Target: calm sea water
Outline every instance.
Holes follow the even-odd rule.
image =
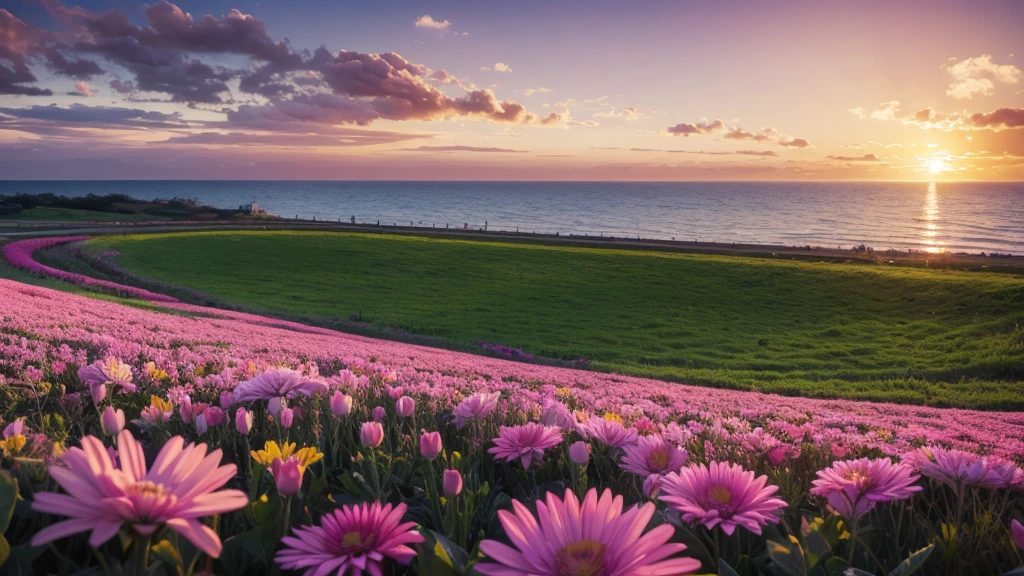
[[[234,207],[255,200],[262,208],[280,216],[367,222],[446,226],[531,231],[705,241],[846,247],[863,243],[881,250],[888,248],[1024,254],[1024,183],[705,183],[420,182],[213,181],[0,181],[0,194],[49,192],[74,196],[90,194],[122,193],[141,199],[183,197],[220,207]]]

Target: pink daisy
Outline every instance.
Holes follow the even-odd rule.
[[[645,529],[655,512],[655,505],[649,502],[640,507],[634,506],[623,512],[623,499],[606,488],[599,498],[596,488],[591,488],[581,504],[572,490],[566,490],[563,501],[549,491],[545,501],[536,501],[537,513],[536,517],[519,501],[512,501],[514,513],[503,510],[498,512],[500,522],[514,547],[492,540],[483,540],[479,550],[492,561],[477,563],[476,570],[487,576],[547,575],[654,576],[692,573],[701,567],[700,561],[686,557],[671,557],[685,550],[686,546],[680,543],[668,543],[674,534],[674,527],[664,523],[645,533]]]
[[[625,427],[621,422],[594,416],[578,427],[584,438],[594,439],[608,446],[615,448],[620,448],[637,443],[638,434],[635,429]]]
[[[127,429],[118,435],[119,467],[115,467],[110,455],[99,439],[89,435],[82,439],[82,447],[69,449],[62,457],[66,467],[50,466],[49,473],[69,494],[37,493],[33,505],[34,510],[72,518],[46,527],[33,536],[31,543],[36,546],[80,532],[91,531],[89,545],[98,547],[115,536],[124,524],[145,537],[164,525],[179,533],[208,555],[218,557],[221,550],[221,542],[216,532],[198,520],[202,517],[236,510],[248,505],[248,497],[239,490],[217,490],[235,475],[236,467],[232,464],[221,466],[221,450],[208,453],[206,444],[184,446],[182,436],[171,438],[161,450],[148,472],[142,446]]]
[[[300,393],[308,396],[320,392],[326,392],[328,387],[325,382],[305,377],[300,372],[290,369],[274,368],[266,371],[247,381],[240,383],[234,390],[234,397],[236,402],[247,402],[257,400],[268,400],[281,397],[294,398]]]
[[[524,425],[514,426],[500,426],[499,437],[494,439],[495,446],[487,450],[496,457],[510,462],[520,458],[524,468],[529,468],[534,460],[539,461],[543,456],[545,451],[561,443],[563,439],[561,429],[555,426],[546,426],[532,422]]]
[[[817,472],[817,479],[813,481],[812,494],[826,497],[830,506],[840,514],[848,518],[858,518],[873,509],[877,503],[909,498],[913,493],[920,491],[922,487],[913,485],[919,478],[910,467],[902,464],[895,464],[888,458],[862,459],[835,462],[832,466]]]
[[[286,570],[305,570],[306,576],[335,574],[339,576],[368,573],[379,576],[383,573],[381,567],[385,558],[390,558],[404,565],[417,555],[408,545],[424,542],[424,537],[416,531],[414,522],[401,523],[407,508],[404,502],[393,508],[391,504],[382,505],[378,502],[346,505],[323,516],[319,526],[306,526],[292,530],[296,536],[285,536],[281,541],[285,547],[276,554],[275,562]]]
[[[787,506],[785,502],[773,496],[778,489],[777,485],[767,486],[767,476],[755,477],[754,472],[746,470],[736,464],[712,461],[710,465],[694,464],[665,476],[662,481],[660,499],[682,514],[685,521],[701,523],[710,530],[719,525],[727,535],[732,535],[738,525],[756,534],[761,534],[761,527],[768,523],[776,523],[780,520],[774,513]]]
[[[994,465],[996,461],[991,461],[976,454],[959,450],[949,450],[939,447],[924,447],[903,456],[903,460],[915,468],[923,475],[948,485],[958,492],[965,486],[977,486],[989,488],[995,488],[1004,486],[1004,479]]]
[[[688,455],[687,451],[679,448],[659,435],[640,436],[636,445],[627,445],[624,449],[625,453],[619,466],[625,471],[646,477],[652,474],[665,474],[669,472],[679,470],[686,462]]]
[[[476,393],[463,400],[453,411],[452,413],[455,418],[455,425],[459,430],[465,425],[466,421],[485,417],[495,410],[501,393],[495,392],[493,393]]]

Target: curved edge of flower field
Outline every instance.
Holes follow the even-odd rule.
[[[33,257],[34,252],[63,244],[88,240],[91,236],[65,236],[63,237],[50,237],[34,238],[7,243],[2,247],[2,254],[11,266],[78,285],[108,289],[127,296],[153,302],[169,303],[178,302],[176,298],[142,289],[120,284],[58,269],[37,262]]]
[[[88,345],[97,357],[172,359],[193,358],[196,365],[214,361],[239,365],[299,364],[318,359],[341,358],[375,365],[427,390],[443,383],[476,391],[512,391],[526,401],[567,393],[594,411],[644,415],[656,421],[693,417],[718,417],[743,419],[772,418],[779,428],[822,427],[848,437],[840,443],[863,442],[893,455],[930,443],[1012,458],[1024,454],[1024,413],[979,411],[846,400],[812,399],[701,387],[616,374],[530,364],[360,336],[247,313],[213,309],[178,302],[165,304],[166,308],[195,314],[168,314],[0,279],[0,320],[0,333],[27,333],[49,342],[73,341]],[[12,360],[29,353],[9,344],[0,346],[0,354]],[[205,376],[210,379],[237,379],[231,373]]]

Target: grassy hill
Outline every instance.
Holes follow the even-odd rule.
[[[988,408],[1024,408],[1024,279],[1014,275],[907,268],[870,264],[817,263],[734,257],[381,235],[302,232],[223,232],[110,237],[90,241],[95,248],[120,250],[116,263],[142,276],[191,288],[255,311],[312,317],[351,318],[462,342],[483,341],[515,347],[543,357],[588,359],[595,368],[697,384],[824,397],[841,397]]]

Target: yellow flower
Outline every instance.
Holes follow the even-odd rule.
[[[54,442],[52,447],[52,451],[51,453],[54,458],[59,458],[65,452],[65,447],[62,442]]]
[[[567,387],[560,387],[556,389],[556,394],[560,397],[565,397],[570,396],[572,392],[571,388]]]
[[[24,435],[20,434],[15,434],[0,442],[0,447],[3,451],[5,456],[10,457],[18,454],[24,447],[26,443],[26,439]]]
[[[623,418],[619,415],[615,413],[609,412],[605,412],[603,416],[605,420],[613,421],[621,423],[623,422]]]
[[[152,379],[157,380],[162,380],[168,378],[168,374],[165,370],[157,368],[154,362],[147,362],[144,366],[144,373]]]
[[[307,467],[323,458],[323,454],[318,451],[315,447],[306,447],[296,450],[296,443],[284,443],[280,446],[274,441],[267,441],[263,450],[257,451],[251,451],[251,455],[256,462],[264,466],[270,466],[273,461],[279,459],[283,461],[293,458],[297,461],[300,467],[300,471],[304,473]]]
[[[280,447],[276,442],[271,440],[266,442],[263,450],[255,451],[251,451],[251,455],[256,462],[262,465],[267,466],[276,459],[286,460],[294,451],[296,447],[296,443],[283,443]]]
[[[151,397],[151,406],[160,411],[161,412],[173,412],[173,405],[171,402],[162,399],[157,396],[153,395]]]

